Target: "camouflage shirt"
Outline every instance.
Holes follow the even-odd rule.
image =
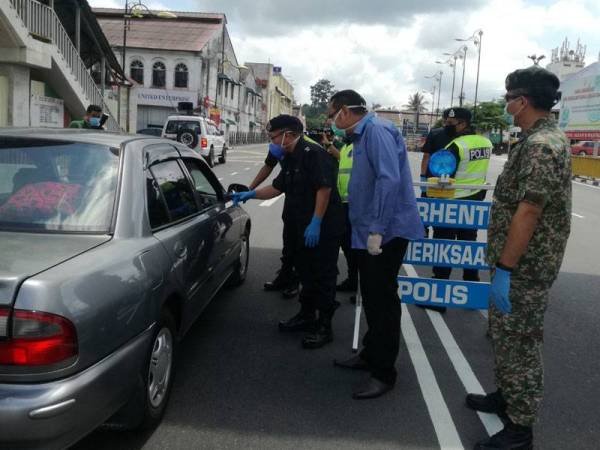
[[[507,238],[512,218],[520,202],[525,201],[542,207],[543,211],[526,251],[520,259],[514,271],[514,276],[520,279],[534,282],[551,283],[556,279],[562,262],[568,237],[570,232],[571,212],[571,162],[569,141],[557,127],[553,118],[543,118],[538,121],[519,141],[510,152],[502,173],[498,178],[495,190],[488,231],[487,261],[493,267],[499,260]]]

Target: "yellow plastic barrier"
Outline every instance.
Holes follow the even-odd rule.
[[[591,177],[596,178],[600,178],[600,157],[578,156],[572,156],[572,174],[575,176]]]
[[[447,199],[454,198],[455,193],[455,189],[450,188],[446,188],[427,186],[427,196],[431,198],[445,198]],[[431,177],[426,180],[430,183],[438,183],[439,178],[435,177]],[[455,179],[449,179],[450,185],[454,184]]]

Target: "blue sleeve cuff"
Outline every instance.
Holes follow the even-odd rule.
[[[369,227],[369,233],[373,234],[377,234],[384,235],[386,230],[386,227],[382,225],[376,224],[374,224]]]

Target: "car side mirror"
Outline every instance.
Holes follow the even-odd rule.
[[[227,193],[231,193],[248,192],[249,190],[248,186],[241,184],[237,183],[233,183],[232,185],[231,183],[227,189]]]

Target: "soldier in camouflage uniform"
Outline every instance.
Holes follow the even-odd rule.
[[[474,449],[533,449],[532,426],[535,422],[543,395],[542,343],[544,314],[548,303],[549,290],[557,276],[562,262],[570,230],[571,210],[571,166],[569,141],[559,129],[549,112],[560,98],[558,78],[550,72],[537,66],[510,73],[506,80],[506,109],[523,131],[523,136],[511,151],[495,188],[488,232],[488,263],[493,269],[490,309],[490,328],[495,356],[495,374],[497,391],[487,395],[468,394],[466,403],[471,409],[498,414],[505,421],[505,428],[493,436],[478,443]]]

